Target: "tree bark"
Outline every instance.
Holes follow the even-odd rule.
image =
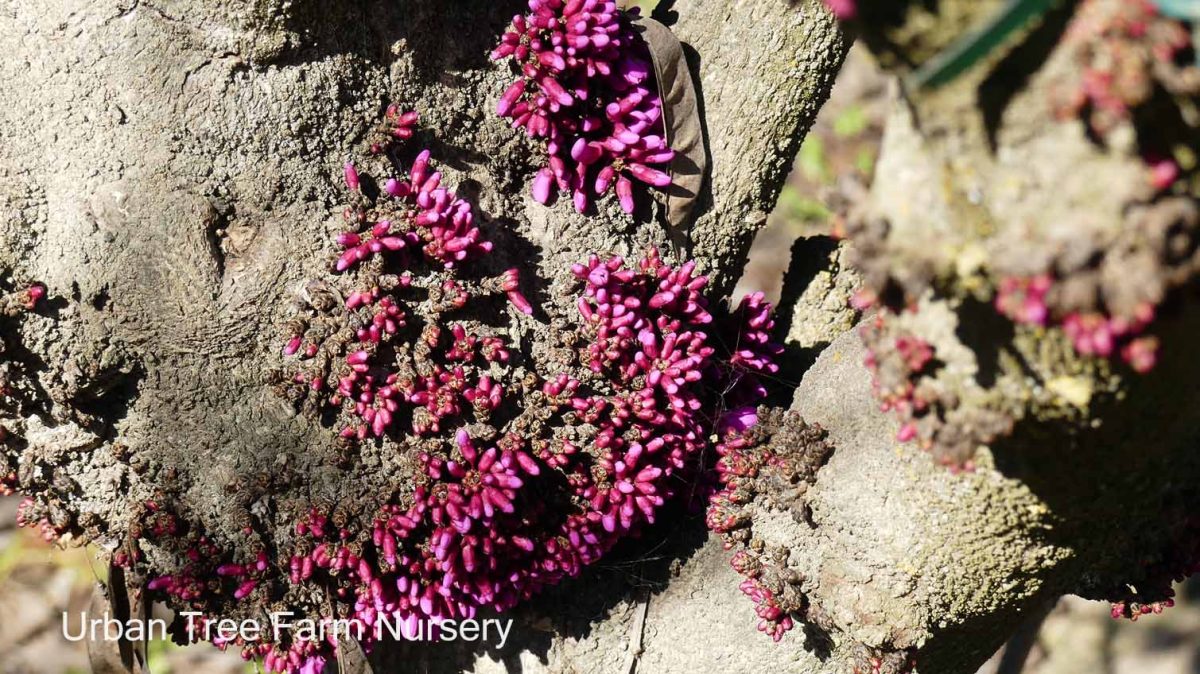
[[[570,303],[548,291],[592,251],[636,254],[667,241],[662,227],[650,218],[631,219],[604,204],[598,217],[585,219],[562,202],[547,210],[526,195],[535,149],[490,112],[509,75],[487,61],[487,52],[520,3],[388,3],[349,7],[336,3],[18,3],[4,17],[8,49],[22,57],[3,64],[13,98],[2,114],[5,219],[0,262],[16,279],[49,285],[52,314],[22,316],[15,330],[30,377],[20,383],[28,416],[8,420],[22,439],[21,468],[39,481],[22,486],[37,491],[59,473],[83,488],[67,509],[96,516],[107,539],[128,525],[127,499],[148,498],[165,487],[213,527],[228,516],[229,498],[213,486],[250,483],[285,471],[304,476],[294,495],[332,498],[355,492],[361,476],[333,467],[333,437],[287,411],[263,386],[263,374],[278,362],[282,325],[306,280],[325,278],[344,196],[335,177],[390,101],[419,110],[448,180],[475,194],[497,243],[495,267],[522,266],[546,315],[563,312]],[[735,8],[727,2],[681,3],[676,31],[706,62],[697,66],[709,103],[704,113],[714,166],[711,203],[695,225],[696,256],[721,288],[735,280],[751,234],[770,208],[794,151],[830,86],[847,46],[830,18],[814,3],[786,11],[769,3]],[[762,55],[739,44],[752,33],[776,47]],[[146,471],[137,474],[112,454],[114,443]],[[546,328],[535,321],[516,328],[531,335]],[[246,508],[263,494],[239,496]]]
[[[1192,540],[1180,528],[1197,506],[1191,484],[1197,476],[1196,364],[1185,346],[1197,319],[1189,289],[1173,290],[1153,329],[1164,346],[1163,361],[1148,375],[1075,354],[1061,330],[1015,327],[990,306],[987,286],[1003,276],[1037,274],[1051,259],[1099,256],[1108,283],[1097,292],[1115,307],[1128,289],[1155,283],[1144,257],[1120,253],[1148,247],[1136,239],[1157,230],[1145,212],[1173,212],[1179,205],[1147,190],[1147,169],[1126,127],[1115,144],[1096,143],[1079,120],[1054,120],[1054,97],[1076,68],[1070,49],[1057,44],[1062,14],[1051,15],[1022,48],[988,61],[941,91],[896,95],[871,194],[852,215],[852,244],[813,274],[810,259],[792,261],[799,277],[784,284],[794,303],[787,360],[824,348],[795,393],[793,409],[829,430],[835,452],[807,494],[813,526],[796,526],[783,507],[762,509],[753,519],[754,542],[766,550],[787,550],[787,564],[803,578],[802,590],[823,615],[821,640],[787,636],[783,646],[803,640],[807,651],[780,650],[749,633],[756,616],[732,588],[741,578],[719,562],[728,556],[713,539],[684,555],[683,567],[663,572],[665,588],[643,608],[637,596],[619,603],[604,620],[521,659],[531,671],[616,670],[629,650],[638,650],[644,671],[690,671],[715,665],[731,671],[849,671],[872,654],[917,647],[920,672],[973,672],[1024,622],[1066,593],[1115,601],[1131,588],[1162,581],[1149,570]],[[952,473],[897,437],[899,425],[874,396],[860,336],[846,330],[856,313],[844,307],[865,278],[867,288],[900,288],[914,306],[889,320],[932,344],[941,363],[935,386],[954,401],[947,418],[957,421],[1000,410],[1014,423],[1004,434],[970,447],[973,468]],[[963,3],[938,10],[967,25],[997,8],[991,3]],[[1185,209],[1175,228],[1189,242],[1197,237]],[[1090,263],[1062,272],[1076,284],[1089,275]],[[930,49],[925,34],[912,49]],[[890,40],[891,50],[905,50],[903,41]]]
[[[366,513],[388,500],[401,469],[387,447],[366,448],[346,462],[330,429],[294,413],[264,382],[277,366],[292,303],[310,281],[327,278],[344,197],[337,175],[390,101],[418,111],[446,180],[475,197],[497,247],[491,268],[520,267],[537,314],[496,318],[534,360],[553,322],[572,315],[568,267],[594,251],[636,255],[669,239],[648,208],[632,219],[606,203],[591,217],[576,215],[565,200],[545,208],[526,195],[538,150],[491,113],[509,73],[487,62],[488,51],[521,2],[404,3],[19,0],[0,16],[5,104],[0,115],[1,278],[13,288],[37,279],[49,287],[47,310],[4,318],[9,404],[0,408],[7,462],[40,514],[71,537],[116,550],[149,501],[163,502],[242,559],[264,544],[287,543],[289,527],[313,504],[349,504]],[[794,410],[828,430],[835,451],[806,498],[811,525],[762,506],[753,533],[768,548],[786,550],[810,604],[821,612],[819,629],[798,628],[777,645],[755,632],[756,617],[718,540],[705,538],[701,518],[683,513],[636,544],[519,610],[523,619],[505,652],[471,652],[442,647],[372,655],[436,670],[513,671],[850,671],[872,654],[919,649],[922,673],[974,671],[1028,615],[1065,592],[1097,592],[1128,577],[1140,551],[1161,545],[1161,511],[1195,475],[1197,364],[1176,349],[1148,378],[1083,367],[1040,335],[996,331],[967,292],[937,294],[930,288],[945,269],[965,269],[989,246],[1017,258],[1029,237],[1022,222],[1053,223],[1084,207],[1103,231],[1133,195],[1086,192],[1081,165],[1127,185],[1141,175],[1133,159],[1089,146],[1078,128],[1045,124],[1034,93],[1014,103],[991,139],[963,87],[915,108],[898,99],[867,216],[889,220],[888,236],[863,239],[856,252],[868,283],[897,280],[921,299],[921,310],[900,320],[934,344],[963,409],[985,408],[998,396],[1028,401],[1009,435],[979,452],[974,471],[951,472],[895,439],[898,423],[878,408],[859,335],[845,330],[856,314],[841,309],[858,280],[838,253],[795,303],[792,348],[823,351],[795,392]],[[847,41],[817,0],[679,0],[669,10],[700,86],[712,176],[690,239],[718,297],[731,291],[751,240],[773,206],[786,171],[845,54]],[[1059,152],[1025,191],[999,191],[981,208],[973,189],[1010,183],[1048,149]],[[1185,313],[1162,323],[1163,342],[1180,341],[1195,317]],[[1074,409],[1054,393],[1072,382],[1095,393]],[[162,570],[178,562],[165,548],[150,558]]]
[[[389,476],[400,470],[385,451],[368,449],[347,467],[331,429],[293,413],[266,385],[267,372],[279,365],[284,323],[308,282],[327,278],[341,209],[340,166],[362,143],[389,101],[417,111],[446,180],[476,197],[488,232],[498,243],[491,267],[519,266],[539,311],[533,320],[508,317],[513,341],[536,344],[554,318],[574,311],[557,290],[572,264],[594,252],[636,255],[668,238],[649,212],[630,219],[606,203],[593,218],[576,215],[566,202],[543,208],[526,195],[538,150],[491,111],[509,75],[486,56],[520,3],[150,2],[15,2],[0,18],[8,58],[0,68],[9,91],[1,117],[0,192],[9,217],[0,222],[0,265],[10,291],[37,280],[49,287],[44,309],[4,318],[6,397],[3,416],[6,468],[33,502],[32,513],[75,542],[90,541],[118,553],[153,501],[200,528],[236,559],[287,540],[291,524],[313,504],[355,503],[365,513],[390,498]],[[696,0],[675,5],[673,29],[684,41],[704,99],[703,119],[713,172],[692,236],[693,255],[710,274],[717,298],[736,282],[753,232],[764,223],[800,141],[828,92],[848,44],[816,0],[799,4]],[[150,563],[165,573],[179,563],[178,553],[164,547],[150,552]]]

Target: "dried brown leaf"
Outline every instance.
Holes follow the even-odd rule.
[[[665,189],[665,213],[668,232],[674,245],[682,252],[690,249],[690,225],[706,178],[708,165],[697,90],[681,44],[672,31],[660,22],[648,17],[635,17],[634,22],[649,47],[663,104],[663,116],[666,129],[665,138],[676,153],[668,171],[672,178],[672,185]]]
[[[339,642],[337,649],[338,670],[339,674],[373,674],[373,670],[361,645],[358,641],[351,639],[344,642]]]
[[[88,619],[103,618],[113,618],[128,626],[133,621],[143,621],[148,618],[140,593],[131,593],[122,568],[110,565],[108,586],[96,583],[87,614]],[[96,634],[101,638],[91,639],[91,630],[87,630],[88,641],[87,645],[89,659],[93,674],[144,674],[148,672],[147,665],[146,645],[144,640],[132,641],[126,638],[115,640],[103,639],[103,632]]]

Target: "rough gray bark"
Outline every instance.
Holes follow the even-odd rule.
[[[534,149],[490,112],[509,75],[485,56],[519,3],[159,2],[14,2],[0,16],[6,58],[0,68],[9,92],[1,116],[0,185],[6,216],[0,224],[0,264],[16,285],[37,279],[49,286],[49,311],[14,318],[8,364],[14,411],[5,418],[7,455],[24,491],[36,496],[38,513],[77,540],[93,540],[111,551],[123,542],[149,499],[165,503],[238,555],[278,536],[312,503],[359,503],[364,512],[390,497],[387,477],[400,469],[386,451],[366,449],[347,467],[329,429],[292,414],[263,381],[278,355],[291,303],[308,280],[326,278],[344,195],[339,188],[340,165],[361,143],[389,101],[419,110],[447,179],[475,195],[499,250],[491,265],[524,267],[540,318],[508,317],[512,336],[536,336],[570,305],[553,290],[572,264],[594,251],[636,254],[667,239],[652,217],[626,218],[609,202],[593,219],[575,215],[564,202],[545,209],[526,196]],[[695,256],[711,272],[718,293],[736,281],[751,236],[772,206],[792,157],[837,72],[847,44],[819,3],[697,1],[677,3],[675,30],[689,48],[703,90],[707,138],[714,168],[708,204],[694,228]],[[150,558],[166,570],[175,563],[165,549]]]
[[[921,672],[973,672],[1020,624],[1065,593],[1098,598],[1144,578],[1142,564],[1160,558],[1178,543],[1180,507],[1195,507],[1192,485],[1197,476],[1196,360],[1187,346],[1197,315],[1188,305],[1164,312],[1154,327],[1164,346],[1164,360],[1147,376],[1074,355],[1060,331],[1014,328],[980,298],[988,275],[1030,274],[1058,254],[1078,258],[1124,250],[1121,242],[1153,230],[1141,213],[1159,203],[1147,191],[1146,170],[1125,128],[1114,145],[1098,145],[1077,121],[1049,122],[1056,79],[1073,72],[1069,54],[1059,48],[1044,67],[1020,53],[999,66],[991,61],[943,92],[896,99],[874,185],[857,221],[887,220],[887,229],[861,232],[852,255],[875,284],[891,281],[925,300],[895,320],[934,345],[942,365],[938,385],[954,392],[961,415],[1005,407],[1017,417],[1012,433],[978,449],[974,471],[955,474],[933,464],[923,452],[895,441],[898,424],[877,408],[858,335],[846,331],[856,315],[844,307],[862,278],[846,268],[841,250],[807,283],[794,283],[795,304],[788,340],[796,358],[827,345],[796,391],[794,409],[830,430],[836,451],[808,493],[814,527],[796,526],[786,511],[760,513],[753,523],[756,541],[789,552],[788,565],[807,579],[801,588],[828,618],[831,658],[778,650],[746,629],[755,616],[731,587],[741,579],[720,563],[726,553],[711,539],[672,571],[661,594],[631,597],[613,608],[606,621],[548,645],[541,661],[527,652],[519,661],[531,671],[617,670],[639,646],[645,671],[681,672],[716,666],[733,671],[843,671],[861,643],[879,649],[919,647]],[[1161,284],[1148,257],[1114,255],[1104,262],[1102,293],[1118,305],[1123,291]],[[946,15],[967,23],[995,8],[987,3],[943,3]],[[1029,83],[986,79],[1003,68],[1035,75]],[[1035,36],[1034,53],[1056,36]]]
[[[490,111],[508,73],[487,63],[486,53],[518,3],[444,6],[418,2],[346,8],[339,3],[17,3],[4,15],[7,49],[18,55],[3,65],[15,97],[2,113],[5,218],[0,263],[21,278],[46,282],[54,299],[55,316],[24,318],[19,339],[40,364],[27,388],[32,416],[14,422],[29,447],[22,460],[27,473],[39,464],[86,487],[69,509],[97,515],[108,534],[124,529],[129,512],[120,504],[166,487],[210,525],[244,510],[265,492],[250,485],[304,476],[296,495],[335,499],[356,491],[360,476],[333,467],[331,434],[290,416],[263,386],[263,374],[277,363],[281,325],[304,281],[326,276],[343,197],[335,176],[390,100],[421,111],[449,180],[474,193],[499,242],[496,267],[518,264],[537,272],[535,296],[552,313],[567,303],[546,290],[591,251],[633,253],[666,241],[661,226],[646,217],[634,222],[606,203],[597,219],[538,206],[525,194],[533,150]],[[678,34],[707,60],[699,68],[708,101],[707,128],[714,161],[713,205],[695,226],[696,254],[722,287],[735,277],[751,233],[771,205],[793,152],[829,87],[846,47],[830,19],[813,4],[796,9],[700,2],[679,6]],[[118,440],[146,472],[132,473],[109,450]],[[750,34],[772,40],[775,48],[761,53],[740,45]],[[234,500],[212,485],[245,487]],[[538,325],[525,322],[516,331],[537,332]]]

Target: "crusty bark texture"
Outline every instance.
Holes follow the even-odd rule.
[[[492,318],[537,363],[552,320],[573,320],[568,267],[593,252],[635,255],[668,239],[649,205],[633,219],[605,201],[591,217],[533,202],[526,189],[540,151],[491,112],[510,75],[486,56],[520,2],[336,2],[332,0],[16,0],[0,14],[0,97],[0,270],[6,291],[40,280],[50,291],[40,310],[0,317],[7,398],[0,412],[6,466],[42,517],[72,538],[117,551],[152,500],[204,530],[236,559],[288,545],[291,525],[313,504],[369,514],[397,493],[407,466],[388,443],[365,446],[348,458],[329,427],[295,412],[269,387],[295,301],[314,280],[327,280],[346,197],[339,184],[342,162],[359,151],[389,101],[421,112],[423,133],[448,181],[477,201],[485,229],[497,244],[490,268],[519,267],[535,316]],[[802,582],[810,620],[777,644],[755,632],[756,617],[718,539],[705,539],[702,518],[683,510],[606,563],[516,611],[520,619],[506,652],[465,652],[447,647],[372,654],[384,672],[391,657],[417,671],[849,672],[884,654],[920,649],[922,672],[972,672],[1029,612],[1062,594],[1119,581],[1147,546],[1173,482],[1197,475],[1189,447],[1196,436],[1196,361],[1178,352],[1141,380],[1071,364],[1037,337],[970,329],[980,308],[958,297],[927,299],[913,323],[937,349],[966,406],[1001,395],[1021,397],[1053,377],[1075,377],[1094,394],[1063,414],[1030,413],[969,472],[948,471],[916,448],[897,444],[895,419],[878,411],[848,299],[861,280],[838,250],[811,280],[789,278],[794,357],[824,349],[795,392],[793,409],[826,429],[835,451],[804,498],[808,517],[794,518],[787,503],[764,504],[752,527],[761,548],[781,551]],[[692,232],[693,251],[718,297],[733,288],[752,237],[771,211],[790,163],[844,58],[848,41],[818,0],[678,0],[663,15],[685,46],[700,92],[712,175]],[[977,256],[979,200],[962,196],[1025,160],[1002,162],[969,114],[953,107],[934,144],[917,125],[913,109],[898,101],[870,205],[892,228],[859,258],[868,275],[894,273],[923,281]],[[1137,170],[1136,160],[1092,147],[1078,128],[1043,127],[1031,111],[1000,144],[1051,158],[1067,174],[1070,156],[1095,163],[1107,183]],[[1027,190],[1061,212],[1087,207],[1111,224],[1131,195],[1060,195],[1062,184],[1051,171]],[[167,573],[178,560],[150,547],[150,562]],[[1024,213],[1001,197],[992,214],[1018,220]],[[900,260],[879,272],[870,252]],[[976,163],[965,172],[947,157]],[[1169,330],[1186,335],[1184,316]]]

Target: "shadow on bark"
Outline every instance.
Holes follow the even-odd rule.
[[[483,655],[502,664],[509,674],[519,674],[526,671],[521,662],[522,653],[532,654],[544,665],[549,663],[549,653],[555,641],[566,639],[585,639],[625,601],[654,602],[654,596],[664,591],[679,567],[693,557],[707,541],[709,535],[702,515],[689,511],[686,504],[676,503],[664,510],[657,524],[644,530],[638,538],[622,540],[599,562],[584,569],[578,577],[547,589],[508,614],[513,620],[513,629],[503,649],[461,642],[438,644],[380,643],[369,658],[376,672],[419,671],[431,674],[457,674],[474,666]],[[479,617],[496,617],[492,612]]]
[[[1046,419],[1028,418],[1017,423],[1012,435],[994,444],[995,465],[1005,476],[1022,481],[1054,513],[1055,525],[1041,533],[1051,542],[1074,550],[1074,557],[1068,562],[1076,572],[1059,575],[1061,586],[1047,590],[1103,598],[1107,589],[1137,581],[1144,563],[1171,549],[1173,526],[1161,526],[1165,514],[1175,512],[1183,519],[1199,505],[1192,480],[1200,469],[1200,459],[1194,449],[1200,438],[1200,421],[1196,417],[1194,404],[1200,394],[1200,360],[1182,346],[1200,325],[1195,312],[1164,314],[1156,324],[1164,344],[1161,360],[1151,373],[1138,375],[1121,366],[1125,386],[1115,395],[1095,393],[1086,418],[1096,421],[1083,427],[1075,418]]]
[[[410,0],[406,2],[391,2],[376,0],[364,3],[350,3],[333,0],[301,0],[288,8],[281,22],[282,28],[291,37],[279,55],[270,61],[281,65],[323,60],[336,55],[355,55],[372,62],[389,63],[393,62],[392,47],[398,41],[404,41],[416,56],[415,63],[421,76],[442,81],[459,77],[457,73],[486,67],[497,37],[515,14],[520,13],[526,5],[518,0],[480,1],[446,3],[429,0]]]

